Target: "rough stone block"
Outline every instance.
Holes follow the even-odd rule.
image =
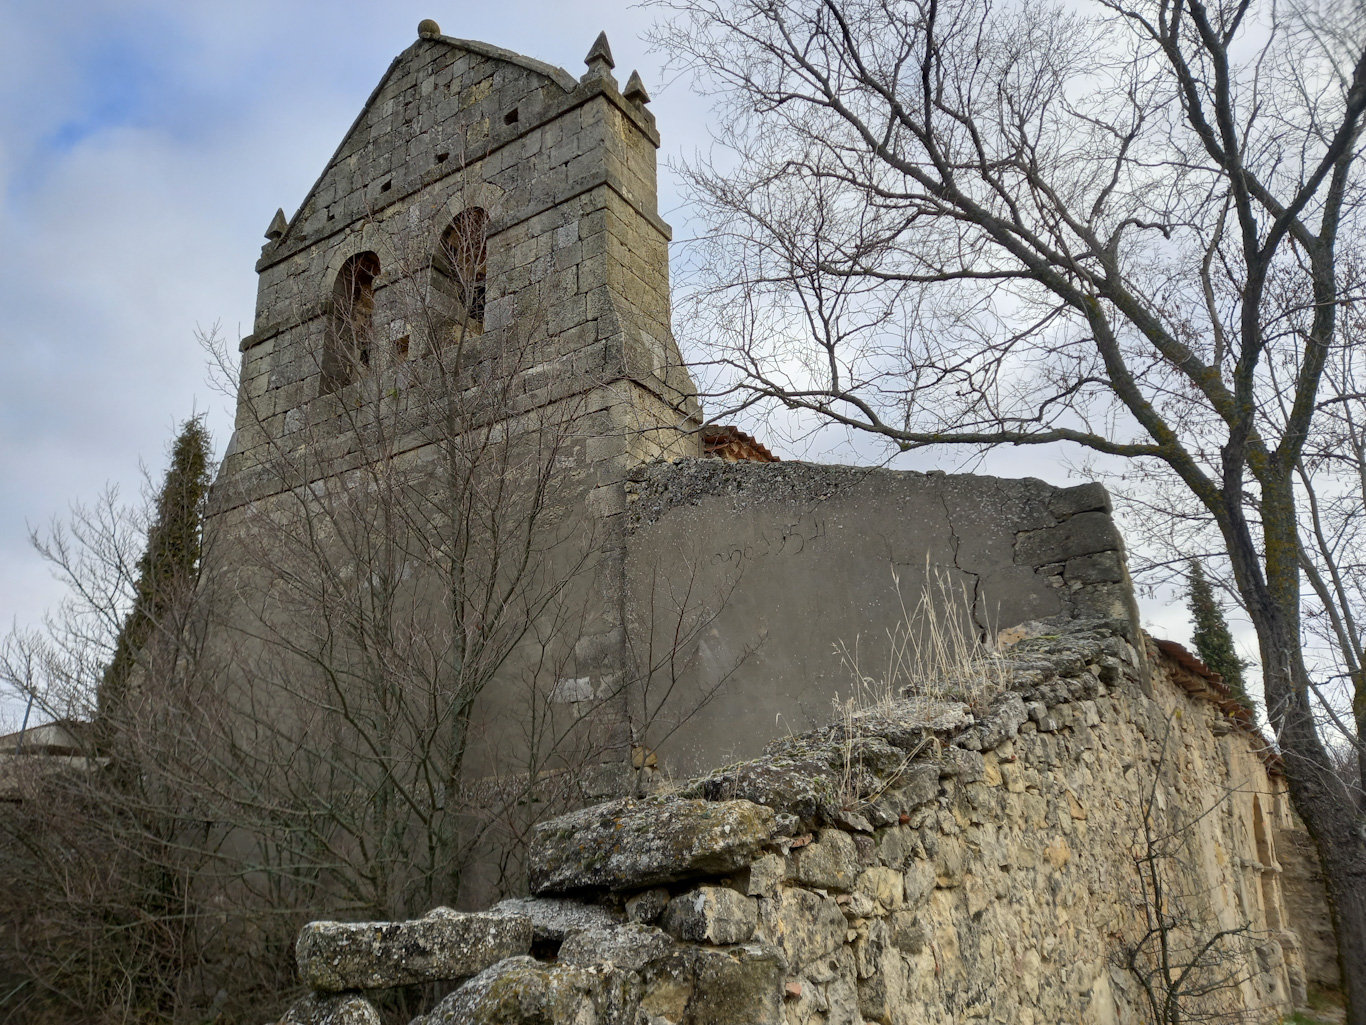
[[[841,946],[844,941],[847,927],[845,917],[834,900],[801,888],[784,888],[778,897],[772,937],[779,945],[795,972],[807,963],[818,960]]]
[[[1046,705],[1042,702],[1031,702],[1026,705],[1031,720],[1035,723],[1040,732],[1055,732],[1059,727],[1059,722],[1049,711]]]
[[[980,727],[982,749],[991,750],[1005,741],[1018,735],[1019,726],[1029,719],[1028,711],[1022,699],[1018,694],[1011,692],[997,699],[984,719]]]
[[[781,766],[760,759],[708,777],[699,784],[700,793],[712,800],[744,799],[783,812],[792,814],[809,823],[831,812],[838,806],[839,781],[829,764],[811,759],[785,761]]]
[[[609,927],[592,927],[578,931],[569,936],[560,947],[557,957],[559,963],[583,966],[606,964],[637,972],[650,962],[663,955],[673,944],[668,935],[653,926],[634,924]]]
[[[627,900],[624,907],[630,922],[648,924],[656,921],[670,900],[670,895],[667,889],[659,886],[645,891]]]
[[[892,944],[899,950],[906,954],[913,955],[920,953],[929,939],[929,932],[916,913],[911,911],[900,911],[892,914],[890,920]]]
[[[1058,526],[1022,532],[1015,537],[1015,560],[1017,564],[1036,567],[1055,562],[1063,562],[1074,557],[1121,549],[1122,545],[1118,531],[1111,517],[1104,512],[1093,511],[1076,514]]]
[[[751,863],[746,891],[750,896],[771,897],[776,896],[779,887],[786,875],[786,867],[784,859],[774,854],[766,854]]]
[[[956,777],[960,783],[974,782],[983,778],[984,770],[984,762],[981,753],[954,748],[949,748],[944,751],[939,767],[941,776]]]
[[[388,987],[471,976],[505,957],[528,952],[532,941],[532,924],[526,917],[484,913],[459,913],[443,907],[435,909],[420,919],[402,922],[312,922],[302,929],[296,944],[296,955],[301,979],[314,990],[324,992]]]
[[[853,888],[858,872],[859,860],[856,846],[849,834],[837,829],[826,829],[821,831],[819,841],[794,851],[795,867],[794,877],[801,884],[817,888],[847,892]]]
[[[521,955],[500,962],[471,979],[436,1005],[427,1015],[415,1019],[412,1025],[517,1025],[521,1023],[573,1023],[577,1025],[634,1025],[640,998],[640,984],[635,974],[608,966],[585,967],[566,965],[548,965]]]
[[[902,873],[891,868],[875,866],[866,869],[860,874],[856,883],[856,890],[877,901],[883,908],[890,910],[900,906],[904,900],[904,882]]]
[[[900,799],[905,803],[907,812],[936,798],[939,791],[939,768],[932,764],[911,765],[902,775],[900,782]]]
[[[651,964],[643,973],[644,989],[640,1007],[651,1022],[660,1018],[682,1025],[786,1025],[781,1002],[788,964],[780,951],[769,945],[755,943],[721,949],[685,947]]]
[[[608,928],[619,924],[619,919],[606,907],[556,897],[519,897],[505,899],[492,907],[487,913],[527,919],[531,922],[534,940],[560,942],[571,934],[584,929]]]
[[[292,1005],[279,1020],[278,1025],[380,1025],[381,1021],[379,1014],[370,1002],[358,993],[317,994],[313,993],[302,998]]]
[[[686,893],[675,896],[663,911],[662,926],[672,935],[683,940],[725,945],[745,942],[753,936],[757,923],[757,907],[752,899],[726,887],[712,886],[701,886]]]
[[[955,837],[942,837],[938,845],[934,863],[935,885],[940,888],[953,888],[961,885],[965,866],[965,855],[963,844]]]
[[[762,845],[774,836],[775,812],[747,801],[710,802],[701,800],[652,801],[625,799],[552,819],[537,826],[528,854],[532,892],[543,894],[588,889],[636,889],[707,873],[724,874],[747,865]]]

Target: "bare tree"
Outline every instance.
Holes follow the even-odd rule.
[[[1305,605],[1305,623],[1321,687],[1315,691],[1325,706],[1329,733],[1337,739],[1348,768],[1344,778],[1361,800],[1366,800],[1366,652],[1366,534],[1366,358],[1366,324],[1361,297],[1366,286],[1366,267],[1356,253],[1352,260],[1344,262],[1344,299],[1338,337],[1326,363],[1317,412],[1303,453],[1295,468],[1301,495],[1301,569],[1308,588]],[[1295,311],[1302,320],[1307,311]]]
[[[583,633],[600,539],[564,509],[563,474],[571,446],[582,443],[582,400],[522,409],[527,379],[546,340],[533,303],[507,329],[485,332],[474,276],[481,259],[467,252],[421,253],[402,235],[388,239],[382,257],[369,255],[343,271],[322,356],[323,392],[298,433],[273,434],[247,395],[239,408],[239,431],[259,425],[270,451],[257,477],[268,496],[218,516],[212,528],[231,546],[233,610],[224,630],[243,664],[223,715],[252,736],[233,746],[224,780],[233,802],[291,818],[290,829],[259,823],[274,862],[298,865],[318,886],[309,901],[338,912],[380,918],[401,917],[459,896],[463,869],[504,816],[526,806],[530,789],[551,789],[544,774],[607,759],[606,740],[585,738],[573,726],[612,696],[596,694],[572,716],[552,714],[556,687],[573,673],[574,643]],[[451,249],[482,250],[487,217]]]
[[[76,506],[69,526],[58,525],[33,543],[70,587],[68,597],[39,630],[12,632],[0,645],[0,680],[19,689],[51,724],[39,727],[0,764],[5,803],[0,806],[0,916],[7,941],[0,962],[5,981],[0,1006],[14,1020],[131,1020],[153,1015],[176,1019],[203,993],[203,954],[215,931],[216,912],[193,894],[192,880],[217,857],[205,831],[219,810],[165,767],[187,740],[183,712],[196,704],[187,684],[202,682],[183,668],[198,664],[203,632],[196,629],[199,520],[207,477],[207,439],[195,420],[180,435],[167,482],[140,507],[125,507],[111,490],[92,506]]]
[[[1341,307],[1359,300],[1340,271],[1340,252],[1362,228],[1361,128],[1366,100],[1366,11],[1359,2],[1270,4],[1247,0],[1095,0],[1089,8],[947,0],[886,4],[856,0],[659,0],[669,18],[656,40],[717,97],[722,157],[684,169],[708,222],[699,247],[692,343],[712,355],[716,390],[736,404],[805,411],[909,449],[940,445],[1073,445],[1175,481],[1182,513],[1197,508],[1214,523],[1241,602],[1257,632],[1268,712],[1285,758],[1293,797],[1323,856],[1354,1022],[1366,1021],[1366,803],[1335,771],[1318,728],[1301,611],[1302,562],[1309,549],[1298,479],[1324,408],[1326,367],[1342,348]],[[1345,623],[1353,594],[1321,592]]]

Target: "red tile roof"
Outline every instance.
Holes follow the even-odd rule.
[[[731,425],[707,425],[702,431],[704,456],[724,459],[729,462],[740,461],[773,462],[781,461],[754,438]]]
[[[1261,741],[1262,756],[1270,773],[1283,774],[1283,759],[1257,726],[1255,712],[1236,699],[1222,677],[1179,643],[1150,637],[1154,647],[1184,672],[1171,673],[1173,680],[1189,694],[1207,700],[1216,705],[1240,729]]]

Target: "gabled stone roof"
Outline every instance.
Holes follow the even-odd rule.
[[[454,48],[521,67],[542,75],[559,86],[567,93],[572,92],[579,84],[578,80],[564,69],[489,43],[437,34],[433,35],[422,34],[418,40],[394,58],[358,112],[356,116],[282,231],[276,233],[276,224],[273,220],[269,231],[276,234],[268,242],[267,251],[274,252],[283,250],[299,220],[299,214],[304,210],[344,151],[353,134],[360,128],[386,86],[403,63],[413,56],[417,47],[428,42],[444,44]]]
[[[438,34],[433,39],[473,53],[518,65],[546,76],[557,83],[567,92],[571,92],[578,86],[578,81],[574,76],[564,69],[492,44]]]

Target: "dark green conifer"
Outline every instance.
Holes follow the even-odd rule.
[[[170,464],[156,502],[145,550],[138,563],[134,603],[116,639],[113,658],[103,673],[98,695],[98,716],[106,723],[127,693],[128,682],[148,641],[166,620],[177,602],[193,588],[199,568],[203,511],[209,487],[210,438],[200,417],[185,421],[173,445]]]
[[[1208,667],[1222,676],[1224,681],[1231,689],[1233,697],[1249,709],[1254,707],[1245,687],[1243,671],[1249,664],[1238,656],[1223,610],[1198,560],[1191,559],[1190,586],[1188,597],[1188,607],[1194,621],[1193,641],[1199,657]]]

